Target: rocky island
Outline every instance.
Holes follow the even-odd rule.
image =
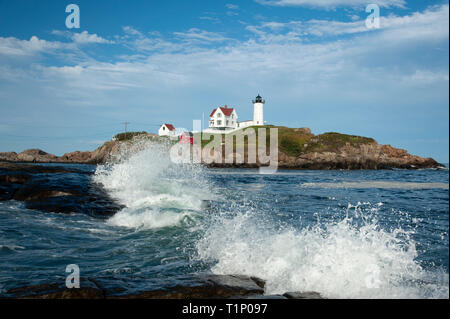
[[[406,150],[393,147],[389,145],[380,145],[372,138],[330,132],[317,135],[312,134],[310,128],[290,128],[279,126],[264,126],[268,128],[278,128],[278,167],[284,169],[388,169],[397,168],[404,169],[437,168],[444,166],[431,158],[424,158],[409,154]],[[112,161],[124,149],[135,141],[143,138],[166,142],[167,138],[144,132],[135,132],[133,133],[122,133],[93,151],[76,151],[57,156],[38,149],[29,149],[20,153],[10,152],[0,152],[0,161],[35,163],[69,163],[102,164]],[[210,167],[259,167],[260,163],[252,164],[244,162],[243,164],[235,164],[219,163],[209,164]]]

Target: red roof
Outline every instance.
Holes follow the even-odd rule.
[[[174,131],[175,129],[173,125],[171,124],[164,124],[169,130],[170,131]]]
[[[223,112],[225,116],[230,116],[232,113],[234,109],[235,108],[228,108],[225,104],[225,107],[219,107],[222,112]],[[210,115],[211,118],[215,113],[217,109],[214,109]]]

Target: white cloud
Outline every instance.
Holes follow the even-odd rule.
[[[323,20],[317,20],[281,22],[272,21],[245,27],[250,31],[257,35],[261,41],[268,42],[276,42],[308,40],[310,36],[337,36],[345,34],[352,34],[372,32],[377,31],[381,32],[384,38],[392,37],[392,40],[411,39],[426,38],[431,39],[435,38],[437,39],[448,38],[449,12],[449,6],[445,5],[438,7],[432,7],[421,13],[417,12],[401,17],[393,15],[380,18],[380,29],[367,29],[364,19],[350,22]]]
[[[122,28],[125,33],[132,35],[142,36],[143,34],[139,31],[130,26],[125,26]]]
[[[12,37],[5,38],[0,36],[0,54],[6,55],[17,56],[29,56],[34,55],[38,53],[52,51],[63,47],[64,45],[59,42],[53,42],[40,39],[36,36],[32,36],[29,40],[22,40]]]
[[[320,8],[324,8],[328,9],[333,8],[340,6],[365,6],[370,3],[366,0],[254,0],[257,2],[264,5],[277,6],[302,6]],[[404,7],[406,1],[402,0],[379,0],[375,3],[382,7]]]
[[[199,48],[195,50],[161,51],[138,57],[128,62],[105,63],[96,61],[88,62],[80,66],[48,67],[42,69],[43,80],[54,82],[56,92],[83,92],[91,102],[91,91],[95,91],[98,97],[101,92],[137,91],[136,96],[153,94],[158,95],[170,94],[174,90],[185,90],[195,92],[199,90],[221,90],[226,87],[227,91],[242,90],[241,86],[251,91],[260,87],[270,87],[281,94],[298,95],[311,99],[315,94],[317,99],[325,90],[328,95],[358,95],[357,99],[363,99],[368,90],[376,94],[388,86],[392,90],[404,90],[409,87],[428,86],[448,81],[448,71],[440,69],[429,69],[410,63],[414,56],[405,55],[405,50],[413,52],[435,40],[429,37],[429,32],[433,32],[441,40],[446,41],[446,24],[434,19],[449,9],[445,6],[437,10],[429,10],[420,14],[414,14],[407,18],[392,17],[386,21],[385,29],[375,32],[365,32],[356,38],[319,43],[313,43],[298,41],[281,41],[268,36],[264,40],[254,39],[244,42],[238,42],[219,48]],[[359,31],[358,26],[352,23],[344,26],[334,21],[337,28],[330,32],[323,22],[314,20],[307,23],[306,31],[315,28],[320,29],[322,33],[349,33]],[[271,22],[262,24],[265,30],[278,30],[280,38],[289,39],[293,28],[304,28],[302,23],[284,23]],[[208,41],[223,41],[216,35],[196,29],[192,29],[184,33],[177,33],[177,36]],[[413,38],[404,35],[413,27],[423,31]],[[385,61],[384,57],[397,57],[396,61]],[[353,86],[351,91],[340,91],[347,86]],[[178,43],[166,40],[168,46]],[[60,90],[62,84],[69,86],[64,90]],[[109,101],[110,93],[103,97]],[[399,45],[399,35],[403,44]],[[381,65],[376,60],[383,60]]]
[[[226,15],[231,16],[235,16],[239,15],[237,12],[233,11],[228,11],[227,10]]]
[[[95,43],[110,44],[115,42],[103,38],[99,36],[96,34],[91,34],[90,35],[88,31],[83,31],[80,33],[71,32],[69,31],[53,30],[51,33],[54,35],[61,36],[72,40],[74,43],[84,45],[82,44]]]
[[[232,10],[236,10],[239,9],[239,6],[234,4],[229,4],[229,3],[225,5],[228,9]]]
[[[88,31],[84,31],[80,33],[73,33],[71,38],[74,42],[78,44],[99,43],[108,44],[113,43],[113,41],[107,40],[101,37],[96,34],[89,34]]]
[[[122,28],[125,34],[126,35],[118,35],[115,37],[116,43],[124,46],[141,53],[162,52],[166,52],[177,51],[182,47],[180,45],[169,41],[163,38],[159,32],[155,31],[144,34],[144,33],[130,26],[125,26]],[[135,55],[134,57],[130,56],[125,57],[127,60],[137,58],[141,55]]]
[[[201,20],[208,20],[214,23],[219,23],[222,21],[219,18],[210,16],[202,16],[198,18]]]
[[[303,101],[300,103],[334,103],[336,99],[343,102],[387,99],[400,93],[422,100],[436,95],[436,88],[448,83],[448,70],[432,66],[428,67],[417,61],[417,52],[433,52],[436,40],[441,44],[448,43],[448,4],[404,17],[391,16],[383,19],[381,29],[374,32],[366,30],[362,21],[346,22],[317,20],[282,22],[267,22],[248,28],[256,35],[246,41],[229,40],[225,35],[193,28],[185,32],[175,32],[175,39],[165,38],[158,34],[146,34],[131,27],[124,27],[124,35],[116,38],[116,44],[124,45],[140,53],[122,57],[119,61],[109,63],[90,59],[83,60],[75,65],[30,67],[27,78],[22,78],[20,82],[39,89],[41,93],[74,106],[81,105],[119,107],[130,104],[142,106],[154,105],[162,115],[171,105],[176,109],[179,105],[179,96],[197,98],[206,92],[228,96],[256,92],[262,87],[269,93],[274,101]],[[324,42],[307,42],[309,34],[327,35],[356,34],[344,39],[339,38]],[[26,41],[27,47],[34,47],[38,52],[43,47],[58,47],[58,43],[38,41],[32,45]],[[10,38],[5,43],[0,37],[0,48],[20,46],[21,40]],[[430,88],[429,94],[417,93],[411,88]],[[215,47],[203,46],[211,42]]]
[[[175,35],[183,39],[190,42],[194,41],[201,42],[223,42],[230,39],[225,37],[219,33],[202,30],[196,28],[192,28],[185,32],[174,32]]]

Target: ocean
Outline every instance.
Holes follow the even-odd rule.
[[[275,174],[259,174],[257,169],[210,169],[197,165],[174,165],[156,149],[146,149],[117,164],[104,166],[72,165],[90,175],[90,182],[102,185],[112,197],[126,207],[110,218],[102,219],[83,214],[59,214],[26,209],[22,201],[0,201],[0,295],[13,288],[65,281],[67,264],[78,264],[81,276],[101,279],[104,285],[123,288],[123,293],[130,293],[178,284],[188,284],[192,274],[240,274],[256,276],[266,280],[265,294],[281,294],[288,291],[315,291],[328,298],[449,298],[449,170],[369,170],[347,171],[280,170]]]

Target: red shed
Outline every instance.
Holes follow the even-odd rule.
[[[183,132],[180,136],[180,143],[183,144],[194,144],[194,138],[193,133],[189,132]]]

